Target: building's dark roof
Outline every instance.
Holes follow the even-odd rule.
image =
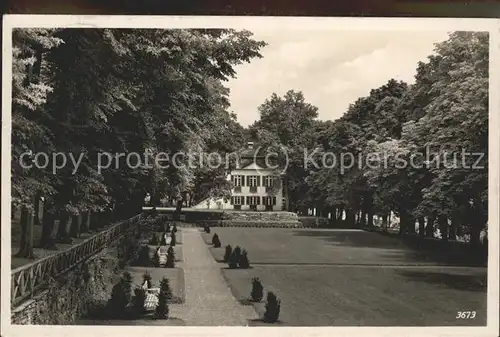
[[[276,164],[276,158],[272,157],[268,157],[268,162],[266,165],[266,159],[267,151],[264,147],[257,145],[253,145],[252,147],[248,147],[240,152],[240,167],[243,168],[255,162],[259,167],[266,168],[270,165],[273,169]]]
[[[265,158],[266,152],[264,148],[257,146],[252,147],[254,148],[247,148],[241,151],[240,158],[245,159],[264,158]]]

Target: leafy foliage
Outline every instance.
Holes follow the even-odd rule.
[[[228,140],[242,129],[228,110],[228,90],[222,83],[235,75],[234,66],[262,56],[258,52],[266,43],[253,40],[251,32],[222,29],[161,30],[157,29],[73,29],[17,29],[13,31],[12,128],[12,201],[14,206],[31,207],[35,196],[44,196],[44,209],[55,218],[67,213],[71,216],[87,212],[114,212],[115,217],[127,217],[140,212],[146,194],[150,193],[154,206],[161,197],[177,198],[181,207],[187,195],[194,193],[195,187],[211,193],[225,193],[229,187],[220,184],[220,177],[227,173],[223,170],[206,171],[200,168],[190,168],[186,165],[159,165],[155,158],[160,151],[170,157],[177,152],[215,150],[223,153],[231,150],[236,143]],[[50,165],[43,169],[33,167],[26,169],[20,166],[21,155],[30,151],[34,154],[39,152],[71,154],[79,164],[77,170],[67,163],[54,174]],[[41,246],[50,246],[53,220],[44,221],[45,234]],[[118,154],[145,154],[141,162]],[[99,154],[104,154],[104,164],[108,167],[99,171]],[[29,164],[33,159],[33,155],[22,157]],[[58,231],[64,241],[65,231]]]
[[[305,101],[301,92],[289,91],[282,98],[274,94],[259,107],[260,119],[250,127],[251,136],[268,149],[281,148],[287,155],[280,158],[282,166],[287,165],[285,188],[289,197],[289,210],[304,213],[313,207],[318,215],[326,217],[330,214],[332,221],[355,227],[373,227],[377,217],[386,231],[391,214],[398,217],[400,235],[416,234],[433,237],[437,235],[444,240],[467,240],[474,245],[478,244],[481,230],[487,230],[488,99],[488,33],[460,32],[450,33],[448,40],[435,45],[435,53],[424,62],[418,62],[415,83],[411,85],[392,79],[352,103],[342,117],[335,121],[316,121],[317,109]],[[308,149],[311,161],[304,165],[304,149]],[[337,163],[327,159],[333,156],[337,159]]]

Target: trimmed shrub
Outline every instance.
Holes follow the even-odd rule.
[[[175,254],[172,247],[169,248],[172,248],[171,254],[170,252],[167,254],[166,267],[167,268],[175,268]],[[170,251],[170,249],[168,250]]]
[[[230,245],[226,245],[225,247],[224,262],[228,262],[232,253],[232,247]]]
[[[148,273],[150,272],[145,272],[143,275],[143,284],[146,283],[148,288],[152,288],[152,278],[150,274]]]
[[[150,254],[149,246],[145,245],[144,245],[140,247],[138,254],[137,259],[135,262],[136,265],[145,266],[147,266],[146,267],[151,265]]]
[[[233,252],[233,253],[236,257],[236,260],[239,261],[241,256],[241,248],[238,246],[236,246]]]
[[[250,265],[248,258],[247,251],[245,250],[243,250],[240,256],[238,263],[239,268],[246,269],[247,269],[251,266]]]
[[[176,236],[175,232],[172,232],[171,235],[171,241],[170,246],[173,247],[175,246],[177,242],[176,240]]]
[[[169,315],[168,299],[172,297],[172,293],[170,287],[169,282],[167,278],[163,278],[160,283],[160,292],[158,296],[158,304],[156,308],[155,314],[155,318],[158,319],[168,319]]]
[[[128,272],[124,272],[117,284],[114,285],[112,289],[111,297],[108,303],[109,312],[116,317],[120,317],[124,316],[126,308],[130,302],[131,298],[131,294],[132,278]]]
[[[158,241],[159,241],[157,236],[156,233],[153,233],[152,237],[149,243],[151,245],[158,245]]]
[[[210,234],[210,230],[211,232],[209,225],[204,225],[204,229],[206,233]]]
[[[280,312],[280,306],[281,302],[273,292],[268,292],[267,296],[266,311],[265,311],[263,320],[268,323],[274,323],[278,320]]]
[[[234,269],[238,268],[238,266],[241,254],[241,250],[240,247],[237,246],[232,252],[228,261],[229,268]]]
[[[174,223],[172,230],[172,232],[177,233],[178,230],[177,229],[176,223],[175,225]]]
[[[263,286],[260,280],[260,279],[255,277],[255,278],[252,279],[252,286],[251,297],[254,302],[259,302],[262,300],[263,296]]]
[[[132,306],[133,310],[136,315],[142,315],[145,311],[146,291],[145,289],[139,288],[135,288],[134,291],[134,296],[132,302]]]
[[[123,282],[121,280],[113,286],[110,299],[108,303],[109,313],[116,317],[123,316],[126,308],[129,302],[127,295],[125,291]]]
[[[219,248],[221,247],[221,243],[219,238],[217,234],[216,233],[213,235],[212,242],[212,243],[215,248]]]

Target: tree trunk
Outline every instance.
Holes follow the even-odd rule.
[[[175,212],[177,216],[179,216],[183,206],[184,202],[184,197],[177,199],[176,206],[176,208]]]
[[[26,207],[22,208],[20,223],[21,227],[20,249],[16,256],[19,257],[31,259],[35,258],[34,257],[33,250],[33,236],[34,216],[33,212]]]
[[[451,225],[449,229],[449,239],[455,241],[457,238],[458,229],[459,225],[459,219],[457,211],[453,212],[450,221],[451,219]]]
[[[361,228],[367,227],[366,226],[366,214],[364,206],[361,210],[360,215],[359,224]]]
[[[365,201],[365,206],[367,218],[367,222],[366,225],[371,228],[373,227],[373,197],[371,193],[368,193],[368,194]]]
[[[39,214],[40,210],[41,194],[42,193],[38,192],[35,197],[34,206],[34,225],[39,226],[41,225]]]
[[[426,237],[434,237],[434,223],[436,219],[436,215],[435,214],[431,214],[433,215],[428,216],[427,220],[426,231]]]
[[[70,237],[69,238],[68,228],[70,224],[71,218],[69,214],[65,211],[63,211],[60,217],[59,222],[57,235],[56,240],[57,243],[63,243],[68,244],[72,241]]]
[[[446,215],[442,215],[442,214],[438,216],[438,224],[441,236],[441,239],[445,241],[448,241],[449,235],[448,231],[449,231],[448,219]]]
[[[337,221],[341,221],[343,220],[344,212],[344,208],[340,207],[337,212],[337,218],[336,216]]]
[[[415,234],[415,219],[412,213],[410,212],[405,212],[406,219],[406,232],[409,234]]]
[[[374,227],[374,215],[372,209],[372,207],[370,207],[367,214],[368,217],[367,222],[367,226],[371,228]]]
[[[73,216],[71,224],[70,233],[71,237],[76,238],[78,238],[80,235],[81,226],[82,222],[82,217],[80,213],[79,215],[77,215]]]
[[[90,217],[89,215],[90,222],[89,220],[89,226],[90,232],[94,232],[98,230],[101,216],[100,212],[94,212],[96,213],[92,213]]]
[[[82,217],[82,220],[80,228],[80,234],[87,233],[89,232],[90,228],[90,217],[91,213],[89,212],[85,212]]]
[[[389,212],[385,212],[382,216],[382,228],[383,232],[387,232],[388,225],[389,219]]]
[[[405,234],[407,229],[407,219],[404,213],[402,212],[400,212],[399,215],[399,229],[398,234],[401,236]]]
[[[420,217],[418,218],[419,230],[419,236],[424,237],[425,235],[425,219],[424,217]]]
[[[346,210],[346,217],[345,222],[346,220],[346,225],[352,228],[354,228],[356,227],[355,218],[355,214],[353,210]]]
[[[54,213],[50,211],[48,205],[44,203],[43,211],[42,224],[42,232],[40,241],[39,246],[40,248],[49,249],[57,249],[54,238],[53,239],[52,234],[54,227],[56,217]]]
[[[471,224],[470,243],[474,248],[480,248],[480,234],[483,229],[486,225],[487,219],[487,212],[484,212],[481,203],[477,197],[474,202],[471,214],[472,214],[472,218],[470,220]]]

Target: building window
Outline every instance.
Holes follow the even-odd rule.
[[[232,196],[231,199],[231,205],[233,205],[235,210],[241,210],[241,206],[244,200],[244,198],[240,196]]]
[[[260,197],[256,196],[247,196],[247,204],[253,206],[260,205]]]
[[[268,206],[272,206],[276,205],[276,197],[274,196],[265,196],[267,197],[262,197],[263,200],[262,201],[264,205]]]
[[[233,175],[232,174],[231,179],[235,187],[238,187],[243,186],[244,178],[242,175]]]
[[[268,176],[264,177],[264,185],[265,187],[269,187],[270,188],[274,186],[274,178],[275,180],[274,176]]]
[[[239,196],[234,196],[233,199],[233,204],[236,205],[242,205],[243,197]]]
[[[258,176],[248,176],[248,186],[253,187],[257,187],[259,184],[260,177]]]

